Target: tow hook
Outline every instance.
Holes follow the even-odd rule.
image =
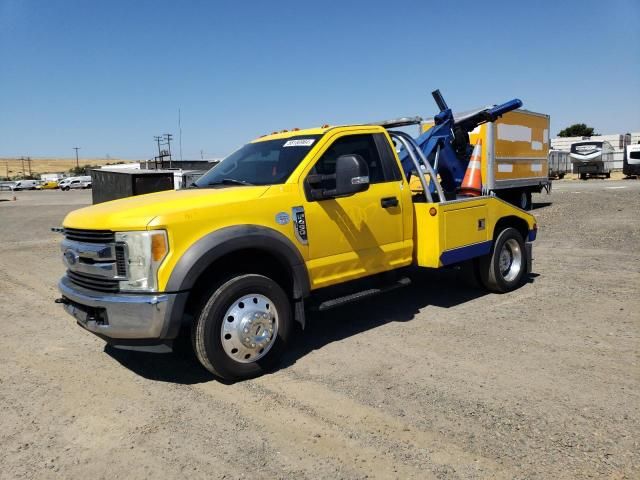
[[[64,304],[66,305],[70,303],[69,300],[64,297],[61,297],[56,299],[53,301],[57,304]]]

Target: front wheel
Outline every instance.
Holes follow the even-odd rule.
[[[505,293],[516,289],[523,284],[527,271],[527,253],[522,236],[515,228],[509,227],[499,233],[489,254],[478,259],[476,263],[477,272],[480,280],[484,287],[491,291],[498,293]]]
[[[226,380],[238,380],[259,376],[273,367],[285,349],[291,333],[291,311],[289,299],[281,287],[268,277],[254,274],[243,274],[231,278],[215,289],[200,312],[192,330],[192,338],[195,352],[198,359],[207,370]]]

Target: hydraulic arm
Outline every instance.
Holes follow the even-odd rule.
[[[518,99],[514,99],[500,105],[484,108],[455,117],[442,96],[439,90],[435,90],[432,95],[440,111],[434,118],[434,126],[414,140],[416,144],[436,174],[440,176],[440,182],[445,192],[455,192],[461,185],[472,150],[469,140],[469,133],[481,124],[494,121],[506,113],[521,107],[523,103]],[[400,159],[407,179],[416,168],[410,151],[404,147],[400,153]],[[399,122],[387,124],[388,128],[415,123],[414,119],[403,123]],[[436,189],[434,182],[430,182],[429,190],[432,194]]]

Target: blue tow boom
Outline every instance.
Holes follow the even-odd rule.
[[[434,126],[417,138],[415,142],[422,151],[435,171],[440,177],[440,182],[445,192],[455,192],[461,185],[472,150],[469,140],[469,133],[481,124],[495,121],[506,113],[521,107],[523,103],[518,99],[511,100],[500,105],[489,107],[468,113],[455,119],[451,110],[447,105],[439,90],[435,90],[432,95],[440,110],[434,117]],[[405,174],[408,179],[415,167],[406,150],[400,151],[400,158]],[[434,192],[434,185],[430,184],[430,190]]]

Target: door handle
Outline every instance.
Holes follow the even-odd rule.
[[[382,208],[388,208],[395,207],[399,205],[399,200],[395,197],[386,197],[381,199],[381,204]]]

